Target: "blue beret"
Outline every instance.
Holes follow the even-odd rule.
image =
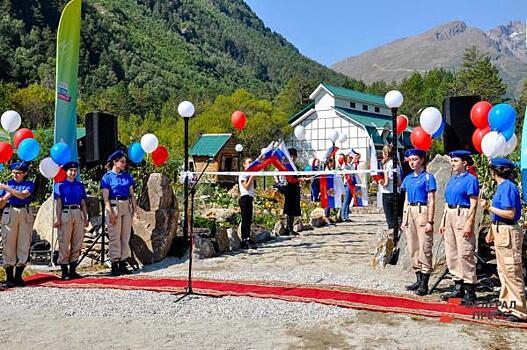
[[[495,158],[491,160],[491,166],[499,167],[503,167],[513,169],[515,168],[515,164],[510,160],[506,158]]]
[[[66,170],[73,168],[78,168],[80,163],[73,161],[65,163],[62,166],[63,169]]]
[[[409,157],[413,155],[416,155],[423,158],[426,156],[426,152],[422,150],[413,148],[415,149],[410,149],[406,151],[405,151],[404,155],[405,157]]]
[[[24,172],[28,172],[29,168],[29,164],[23,161],[19,161],[21,162],[15,162],[10,164],[9,168],[11,169],[9,170],[19,170]]]
[[[118,150],[114,152],[108,157],[107,162],[111,162],[115,160],[126,156],[126,155],[122,150]]]
[[[471,156],[471,152],[467,150],[457,150],[449,153],[449,156],[452,158],[460,158],[467,161],[469,165],[472,165],[474,162]]]

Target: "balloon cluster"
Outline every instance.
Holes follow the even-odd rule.
[[[69,145],[63,142],[58,142],[53,145],[50,150],[50,156],[42,159],[39,165],[39,170],[41,174],[45,177],[49,179],[53,178],[56,184],[64,181],[67,176],[65,170],[61,166],[67,162],[71,161],[72,155]]]
[[[13,143],[19,158],[24,161],[28,162],[36,159],[40,151],[40,144],[34,139],[34,135],[32,131],[26,128],[19,129],[21,122],[21,116],[15,111],[10,110],[3,113],[0,119],[0,123],[3,129],[9,133],[14,133],[13,138]],[[0,142],[0,163],[6,163],[11,160],[14,152],[12,145],[8,142]]]
[[[160,146],[157,137],[153,134],[149,133],[142,136],[140,142],[135,142],[131,144],[128,148],[128,156],[131,161],[136,164],[140,163],[144,158],[146,154],[152,154],[152,161],[155,166],[161,166],[165,164],[169,157],[168,151],[165,146]]]
[[[438,138],[444,132],[444,122],[440,111],[434,107],[427,107],[421,112],[420,119],[420,126],[414,128],[411,133],[410,138],[412,145],[416,148],[424,151],[428,151],[432,144],[432,140]]]
[[[485,100],[477,103],[472,107],[470,115],[472,123],[477,127],[472,136],[472,141],[475,148],[479,153],[484,153],[488,158],[493,158],[501,156],[507,156],[515,150],[518,142],[515,133],[516,112],[510,105],[503,103],[493,106]]]

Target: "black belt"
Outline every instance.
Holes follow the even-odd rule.
[[[448,208],[453,209],[469,209],[470,207],[471,206],[455,205],[448,205]]]
[[[426,203],[416,202],[412,202],[407,204],[410,206],[424,206],[428,205]]]
[[[28,208],[29,206],[28,204],[24,205],[18,205],[10,204],[8,205],[7,206],[7,207],[18,208]]]
[[[80,205],[67,205],[63,206],[63,209],[79,209],[81,208]]]
[[[492,224],[495,225],[515,225],[517,224],[517,220],[516,222],[511,220],[497,221],[496,220],[492,221]]]
[[[129,200],[129,197],[115,196],[117,197],[110,197],[110,200],[120,200],[124,201],[125,200]]]

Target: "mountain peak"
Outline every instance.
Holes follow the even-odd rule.
[[[435,39],[439,41],[444,40],[448,40],[463,33],[467,30],[467,26],[465,22],[457,20],[439,26],[427,32],[427,33],[432,35]]]

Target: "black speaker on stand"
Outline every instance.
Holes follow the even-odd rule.
[[[455,97],[448,97],[443,100],[443,114],[445,118],[445,128],[443,136],[443,140],[445,148],[445,153],[462,149],[470,150],[473,154],[477,153],[472,144],[472,136],[476,128],[473,124],[470,118],[470,112],[475,103],[482,101],[480,96],[457,96]]]
[[[85,163],[104,163],[110,154],[116,150],[118,146],[118,140],[117,117],[108,113],[98,112],[87,113],[85,119],[86,130],[85,153]]]

